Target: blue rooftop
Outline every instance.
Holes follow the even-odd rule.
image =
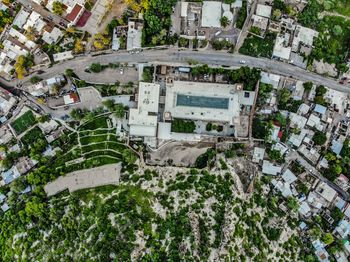
[[[316,104],[315,108],[314,109],[315,112],[322,114],[322,115],[326,113],[327,108],[326,107],[319,104]]]
[[[228,109],[229,105],[229,98],[210,97],[204,96],[191,96],[189,95],[177,94],[176,106],[180,106],[199,107],[203,108],[224,109]]]

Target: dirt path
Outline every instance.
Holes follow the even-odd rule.
[[[345,19],[350,20],[350,17],[348,16],[342,15],[338,13],[334,12],[323,11],[320,15],[321,20],[324,16],[334,16],[341,17]]]

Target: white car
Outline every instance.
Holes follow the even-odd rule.
[[[240,60],[241,65],[242,64],[245,64],[247,62],[244,60]]]

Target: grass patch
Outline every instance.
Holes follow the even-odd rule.
[[[92,136],[81,137],[80,140],[81,144],[83,145],[87,145],[93,143],[97,143],[104,142],[108,140],[108,134],[104,135]]]
[[[99,135],[110,134],[114,135],[114,134],[116,131],[115,127],[114,129],[108,130],[101,130],[85,131],[79,131],[80,138],[81,137],[82,137],[94,135]]]
[[[262,57],[271,58],[273,52],[274,42],[276,38],[276,34],[274,33],[267,33],[264,39],[256,36],[250,35],[246,38],[242,46],[239,51],[240,53],[251,56],[258,57]]]
[[[102,116],[94,119],[93,120],[83,124],[79,127],[79,130],[93,130],[101,128],[108,128],[107,119],[107,117],[106,116]]]
[[[110,142],[107,141],[99,143],[96,144],[83,146],[81,147],[82,153],[87,153],[91,151],[98,150],[107,150],[122,151],[127,147],[124,145],[120,144],[116,142]]]
[[[11,125],[18,135],[19,134],[20,134],[27,130],[30,127],[36,124],[37,122],[37,121],[32,111],[27,111],[20,117],[15,120]]]
[[[116,158],[121,160],[121,154],[117,153],[113,151],[107,150],[103,150],[105,151],[91,152],[87,153],[83,156],[88,159],[94,157],[104,156],[108,156]]]

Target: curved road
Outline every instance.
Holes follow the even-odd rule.
[[[349,85],[341,85],[336,80],[310,72],[289,64],[270,59],[253,57],[237,54],[230,54],[225,52],[211,51],[193,51],[173,49],[157,50],[146,50],[137,54],[130,54],[124,51],[96,56],[87,55],[76,57],[73,59],[56,64],[49,68],[45,69],[45,73],[39,75],[43,78],[50,77],[63,72],[68,68],[78,71],[84,71],[84,68],[89,66],[93,63],[99,63],[103,64],[114,63],[162,63],[172,65],[188,65],[189,60],[213,66],[222,66],[239,67],[244,66],[256,67],[268,72],[291,77],[304,81],[310,81],[319,85],[324,85],[330,88],[343,92],[350,93]],[[15,87],[19,82],[17,79],[10,82],[1,79],[1,83],[7,86]],[[29,81],[29,76],[21,82]],[[239,62],[245,60],[244,64]],[[96,78],[99,78],[97,73]]]

